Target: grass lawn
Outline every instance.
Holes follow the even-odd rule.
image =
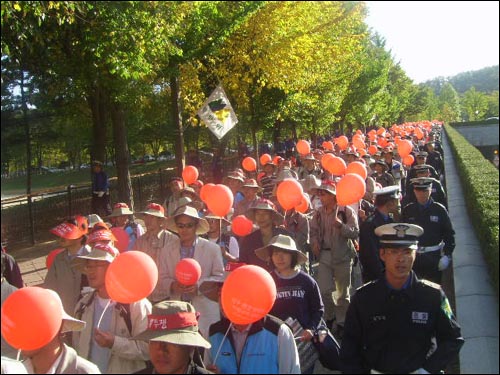
[[[32,192],[34,193],[49,189],[63,189],[70,185],[91,184],[91,169],[83,169],[79,171],[70,171],[58,173],[51,173],[40,175],[32,175]],[[1,191],[2,195],[23,195],[26,191],[26,176],[9,179],[1,179]],[[175,161],[161,161],[135,165],[130,166],[130,171],[131,175],[139,174],[175,167]],[[106,172],[110,178],[116,177],[116,171],[115,167],[105,167]]]

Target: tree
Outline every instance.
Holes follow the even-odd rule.
[[[488,101],[486,95],[480,92],[476,91],[475,87],[472,87],[464,93],[461,102],[461,108],[463,112],[464,118],[468,121],[475,121],[483,118],[488,108]]]
[[[438,98],[439,108],[440,114],[445,122],[452,122],[459,121],[460,117],[460,100],[458,94],[450,83],[446,82],[443,86],[440,93]]]

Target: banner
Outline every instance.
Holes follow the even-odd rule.
[[[221,85],[219,85],[211,94],[197,113],[200,118],[219,140],[231,129],[237,124],[238,120],[234,111]]]

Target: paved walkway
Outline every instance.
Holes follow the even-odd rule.
[[[453,254],[453,259],[456,309],[458,322],[461,326],[465,343],[460,353],[460,370],[462,374],[499,374],[499,322],[498,299],[490,281],[488,271],[481,248],[465,205],[465,198],[452,151],[445,133],[443,135],[443,143],[449,212],[456,235],[456,247]]]

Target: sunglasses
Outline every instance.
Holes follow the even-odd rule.
[[[181,229],[185,228],[189,228],[190,229],[196,226],[198,224],[196,223],[176,223],[177,228]]]

